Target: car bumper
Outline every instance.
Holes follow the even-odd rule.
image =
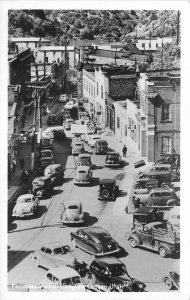
[[[87,185],[91,183],[91,181],[75,181],[74,184],[77,185]]]
[[[106,167],[120,167],[120,164],[105,164]]]
[[[80,224],[84,223],[84,220],[81,219],[77,221],[75,220],[62,220],[63,224]]]
[[[14,213],[13,212],[12,217],[19,217],[22,218],[20,217],[30,216],[34,214],[34,212],[29,212],[31,213]]]
[[[118,249],[110,251],[106,251],[108,252],[104,251],[100,253],[96,253],[95,255],[97,256],[101,256],[108,255],[120,252],[120,248],[118,248]]]

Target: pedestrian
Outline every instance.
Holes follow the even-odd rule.
[[[125,158],[126,158],[127,150],[127,148],[125,144],[122,150],[123,156]]]
[[[12,162],[12,169],[13,173],[15,173],[16,165],[16,161],[15,157],[13,157]]]
[[[24,169],[25,161],[23,157],[20,157],[19,161],[20,163],[20,167],[23,171]]]

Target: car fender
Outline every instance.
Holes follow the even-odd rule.
[[[137,235],[136,233],[131,233],[128,238],[128,240],[133,239],[136,241],[137,245],[143,244],[142,243],[140,239]]]
[[[162,242],[159,244],[159,248],[164,248],[165,249],[167,254],[172,254],[173,253],[170,246],[167,244]]]

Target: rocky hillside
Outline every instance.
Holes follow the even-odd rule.
[[[112,37],[116,40],[125,40],[128,35],[134,36],[135,35],[145,37],[151,34],[153,36],[171,36],[176,35],[177,19],[177,11],[138,11],[130,10],[128,11],[120,10],[121,11],[113,10],[47,10],[9,10],[9,36],[19,37],[20,36],[35,36],[48,37],[55,41],[61,36],[78,37],[82,39],[92,39],[98,36],[108,37]]]

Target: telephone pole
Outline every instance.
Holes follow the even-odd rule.
[[[177,17],[177,41],[176,42],[178,46],[179,43],[179,21],[180,13],[178,10]]]

